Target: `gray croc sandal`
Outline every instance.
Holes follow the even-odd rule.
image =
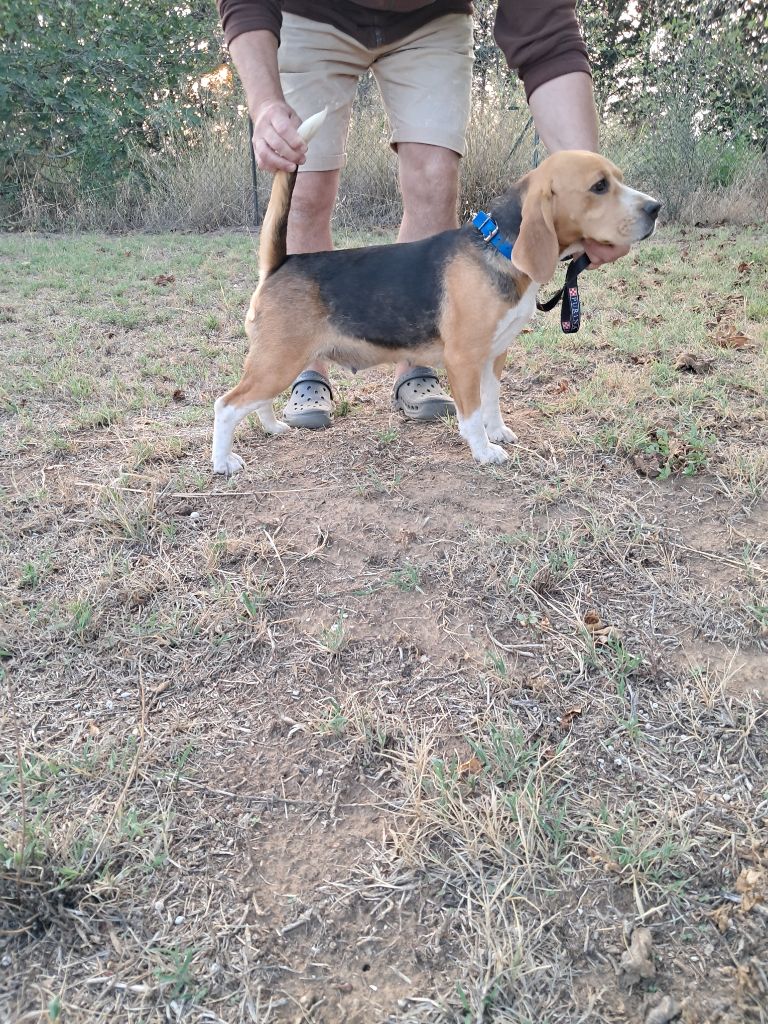
[[[290,398],[283,411],[283,418],[291,427],[311,429],[328,428],[332,422],[334,406],[332,389],[328,381],[320,372],[309,370],[300,374],[293,383]]]
[[[409,419],[425,421],[435,420],[447,415],[456,413],[455,403],[442,389],[437,374],[430,367],[418,366],[410,369],[398,378],[394,386],[392,408],[401,411]]]

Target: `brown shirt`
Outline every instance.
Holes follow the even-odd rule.
[[[471,0],[281,0],[217,0],[224,33],[227,44],[243,32],[268,29],[279,38],[283,11],[330,24],[371,48],[387,45],[417,30],[429,21],[448,13],[472,13]],[[495,25],[495,37],[511,68],[516,69],[524,84],[527,97],[548,80],[576,71],[590,73],[588,57],[575,14],[575,0],[499,0]]]

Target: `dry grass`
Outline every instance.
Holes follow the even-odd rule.
[[[257,176],[257,196],[253,195],[247,117],[233,105],[208,121],[197,134],[172,134],[159,152],[135,151],[130,165],[114,187],[104,185],[95,189],[79,168],[53,181],[45,173],[21,183],[19,208],[10,227],[23,230],[208,231],[258,224],[268,201],[272,177],[261,172]],[[629,133],[623,124],[604,124],[602,130],[604,152],[623,167],[629,181],[662,199],[666,221],[687,224],[761,224],[768,216],[768,165],[764,154],[747,148],[728,157],[718,139],[702,138],[693,130],[688,108],[676,120]],[[402,214],[395,157],[388,144],[388,121],[372,79],[363,79],[354,110],[347,145],[348,162],[342,176],[335,214],[337,229],[349,235],[396,227]],[[534,132],[521,90],[499,80],[484,104],[476,97],[467,135],[467,151],[461,168],[462,217],[479,208],[529,169],[534,153]]]
[[[3,237],[0,254],[7,290],[0,313],[6,369],[2,384],[2,714],[0,737],[0,1020],[19,1021],[339,1022],[573,1024],[578,1021],[717,1024],[767,1021],[766,916],[768,561],[768,438],[765,415],[768,245],[763,231],[664,232],[619,264],[587,276],[582,333],[565,338],[542,317],[509,357],[502,402],[521,442],[501,469],[476,468],[450,424],[418,426],[391,414],[387,372],[336,378],[343,414],[329,432],[268,439],[252,424],[237,435],[248,470],[234,482],[213,481],[207,464],[212,401],[237,374],[244,345],[241,322],[255,274],[254,240],[246,236]],[[674,370],[683,349],[713,361],[704,375]]]

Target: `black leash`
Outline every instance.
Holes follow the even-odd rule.
[[[578,276],[590,264],[590,260],[586,253],[576,259],[571,259],[567,269],[564,286],[549,299],[542,303],[537,300],[536,306],[539,311],[550,311],[562,297],[561,315],[561,328],[564,333],[575,333],[579,331],[581,316],[581,306],[577,282]]]

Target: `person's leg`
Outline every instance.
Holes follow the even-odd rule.
[[[433,234],[459,227],[457,212],[460,158],[458,153],[440,146],[418,143],[404,142],[397,145],[399,177],[404,211],[398,235],[398,242],[416,241]],[[404,379],[414,364],[402,362],[395,367],[396,403],[408,417],[430,419],[455,412],[453,402],[442,390],[437,379],[426,372]],[[432,369],[424,366],[424,372]]]
[[[332,250],[331,218],[336,199],[340,174],[339,170],[305,171],[298,175],[292,198],[288,224],[287,252],[293,254]],[[294,382],[291,397],[283,413],[285,420],[292,426],[313,428],[328,426],[332,417],[333,401],[327,364],[320,359],[309,364]]]
[[[469,115],[473,45],[471,17],[458,14],[438,17],[379,56],[373,67],[392,126],[391,144],[397,153],[404,213],[397,241],[415,241],[441,231],[459,227],[457,213],[460,159],[464,149],[464,138]],[[410,418],[431,419],[456,411],[454,403],[440,388],[434,373],[430,368],[401,363],[395,369],[394,404]]]
[[[460,158],[458,153],[440,146],[417,143],[400,143],[397,150],[400,182],[404,212],[398,236],[400,242],[414,241],[445,230],[456,229],[459,225],[457,210],[458,200]]]
[[[310,145],[305,164],[300,168],[292,198],[287,234],[287,252],[292,254],[332,250],[331,219],[337,195],[340,171],[346,161],[345,148],[350,114],[359,76],[368,68],[365,53],[353,39],[326,24],[291,14],[284,14],[278,58],[282,85],[286,100],[303,119],[328,106],[326,121]],[[313,428],[329,426],[332,420],[333,400],[326,363],[315,360],[293,382],[290,398],[282,414],[290,426]]]

